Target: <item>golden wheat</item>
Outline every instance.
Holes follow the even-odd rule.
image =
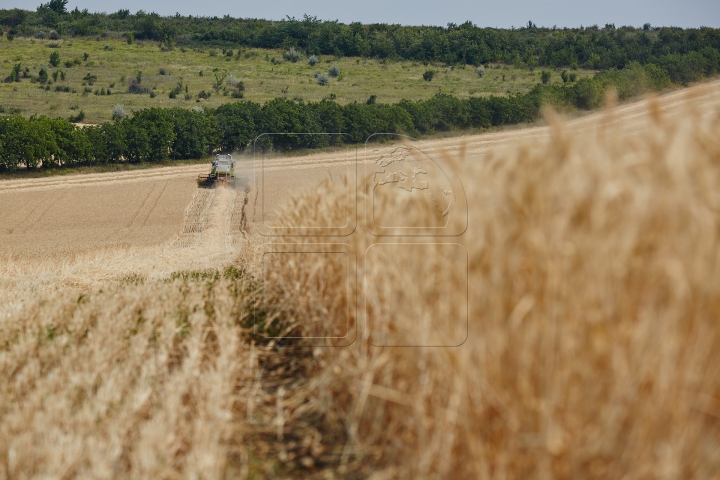
[[[713,478],[720,469],[720,311],[718,255],[720,224],[720,119],[718,85],[685,101],[652,100],[566,124],[548,111],[548,127],[469,139],[465,146],[445,140],[423,144],[422,149],[453,167],[461,179],[468,206],[467,230],[458,237],[383,239],[368,234],[361,222],[351,236],[268,240],[256,234],[258,192],[182,189],[176,202],[166,201],[163,231],[122,245],[111,242],[48,257],[5,256],[0,271],[0,478],[59,477],[208,478],[267,477],[482,478]],[[328,180],[293,198],[278,212],[279,226],[288,228],[339,225],[347,218],[349,178]],[[134,194],[111,228],[153,215]],[[415,225],[429,222],[400,201],[381,213]],[[45,217],[27,235],[53,227],[56,238],[71,228],[69,219]],[[29,185],[40,203],[58,185]],[[112,180],[107,187],[132,186],[139,176]],[[462,219],[451,213],[448,226],[462,232]],[[373,345],[459,345],[455,347],[386,347]],[[154,171],[159,176],[143,188],[172,179]],[[291,342],[266,334],[305,337]],[[285,191],[292,179],[276,176]],[[346,260],[357,257],[357,271]]]
[[[720,257],[720,111],[704,112],[700,100],[687,99],[681,113],[668,118],[656,98],[645,104],[648,129],[629,131],[613,107],[574,133],[550,111],[546,115],[551,135],[470,158],[449,158],[462,178],[469,207],[469,229],[455,240],[467,249],[469,296],[464,297],[465,276],[442,271],[448,247],[441,243],[368,247],[378,240],[359,235],[352,238],[356,251],[365,253],[364,290],[359,289],[360,340],[351,348],[325,351],[326,361],[335,366],[320,373],[333,393],[333,409],[347,426],[349,442],[341,464],[361,452],[378,467],[378,478],[591,478],[717,478],[720,467],[720,339]],[[308,193],[294,205],[309,205],[285,217],[288,226],[307,224],[307,219],[333,215],[335,198]],[[298,322],[320,321],[318,304],[337,310],[345,297],[339,292],[335,297],[324,294],[292,306]],[[461,339],[466,297],[469,311],[468,341],[456,348],[379,348],[372,345],[454,345]],[[300,274],[296,267],[274,272],[290,286]],[[384,213],[389,217],[415,214],[398,203]]]

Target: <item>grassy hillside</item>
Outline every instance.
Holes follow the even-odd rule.
[[[531,70],[504,65],[488,65],[484,77],[480,77],[473,66],[448,67],[441,64],[328,56],[318,55],[318,65],[309,66],[306,57],[295,63],[283,59],[284,50],[234,49],[231,57],[220,48],[175,48],[163,51],[156,42],[137,41],[130,45],[120,39],[90,39],[43,40],[19,37],[10,42],[4,36],[0,41],[0,78],[8,77],[17,63],[28,76],[19,82],[0,84],[0,104],[5,113],[19,112],[26,116],[34,114],[68,118],[84,111],[84,123],[96,123],[109,120],[115,104],[123,104],[127,113],[146,107],[191,107],[199,105],[215,107],[237,99],[230,96],[234,89],[225,82],[219,91],[212,89],[217,76],[232,75],[245,84],[244,99],[263,102],[279,97],[319,100],[334,95],[338,103],[365,102],[375,94],[379,103],[394,103],[402,99],[426,99],[441,91],[461,97],[496,95],[528,91],[540,81],[540,69]],[[314,77],[316,70],[326,73],[332,65],[340,69],[339,77],[331,77],[328,86],[318,85]],[[129,94],[128,88],[138,71],[142,72],[140,86],[156,94]],[[45,68],[49,76],[47,85],[31,81],[38,76],[41,68]],[[52,68],[49,58],[54,51],[61,57],[58,67]],[[181,82],[183,87],[176,99],[170,99],[169,94]],[[561,83],[560,71],[553,71],[550,83]],[[591,70],[576,70],[577,79],[592,75]],[[432,81],[423,81],[423,72],[435,71]],[[203,91],[211,93],[210,99],[199,99],[198,94]],[[65,73],[65,81],[59,73],[56,82],[51,75],[58,70]],[[110,90],[111,95],[94,95],[103,91]],[[92,86],[85,78],[96,76]],[[55,91],[68,87],[70,92]],[[186,100],[185,86],[190,99]]]

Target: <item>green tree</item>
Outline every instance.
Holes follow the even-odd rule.
[[[135,112],[131,118],[123,120],[126,128],[126,139],[128,150],[128,158],[134,162],[153,162],[167,159],[175,139],[172,116],[167,109],[155,108],[149,108]]]
[[[249,101],[241,101],[239,102],[225,104],[214,110],[215,127],[219,138],[218,142],[221,149],[225,151],[241,150],[247,147],[250,141],[258,135],[259,133],[256,123],[261,108],[259,104]]]
[[[603,96],[603,91],[602,87],[599,83],[590,78],[582,78],[573,86],[576,97],[576,103],[579,108],[586,109],[588,110],[597,108],[602,104]]]
[[[41,4],[40,8],[46,8],[60,15],[63,15],[67,13],[66,6],[69,0],[51,0],[46,4]]]
[[[31,117],[26,124],[25,135],[25,149],[22,153],[21,161],[25,164],[28,169],[40,166],[50,166],[52,162],[52,155],[58,151],[58,149],[51,119],[44,116],[36,118]]]
[[[47,124],[49,130],[53,133],[54,141],[51,152],[53,157],[43,162],[43,167],[47,168],[51,166],[61,167],[76,164],[87,163],[91,156],[92,148],[85,131],[81,128],[63,119],[51,119],[41,116],[41,120]]]
[[[123,122],[113,123],[105,123],[95,126],[87,126],[82,129],[86,134],[88,141],[92,147],[88,161],[95,163],[117,163],[127,158],[127,150],[125,130]]]
[[[308,106],[312,111],[312,116],[317,119],[321,127],[322,131],[329,133],[342,133],[345,129],[345,119],[343,115],[343,107],[330,99],[324,99],[319,102],[310,103]],[[332,136],[329,140],[333,143],[344,142],[344,137],[340,136]]]
[[[208,153],[208,144],[209,136],[212,132],[211,124],[203,111],[189,110],[182,108],[172,108],[169,112],[172,118],[174,135],[175,139],[171,147],[173,158],[183,159],[190,158],[199,158]]]
[[[551,78],[551,72],[549,71],[543,70],[541,73],[541,80],[543,84],[548,84]]]
[[[60,62],[60,56],[59,52],[55,51],[50,55],[49,60],[50,64],[54,67],[58,66]]]
[[[163,31],[163,23],[158,14],[152,13],[154,14],[147,15],[140,19],[136,24],[138,30],[135,35],[137,38],[152,40],[163,40],[165,35]]]
[[[24,160],[24,156],[29,146],[27,144],[27,120],[20,115],[11,115],[7,116],[0,116],[0,167],[7,170],[16,170]]]
[[[217,93],[223,87],[225,80],[225,79],[227,75],[223,73],[222,75],[216,73],[215,76],[215,83],[214,81],[212,87],[216,92]]]
[[[20,63],[16,64],[15,64],[8,79],[9,81],[13,82],[21,82],[20,77],[22,69],[22,65]]]

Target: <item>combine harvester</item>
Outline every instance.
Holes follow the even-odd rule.
[[[246,188],[249,186],[249,178],[245,176],[235,177],[235,162],[230,154],[218,154],[212,164],[211,171],[209,174],[199,174],[197,180],[198,186],[206,188],[214,188],[218,185],[225,185],[234,188],[238,184]]]

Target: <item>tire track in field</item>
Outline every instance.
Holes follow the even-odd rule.
[[[158,194],[149,210],[147,215],[143,221],[142,224],[143,227],[146,226],[149,219],[151,217],[164,193],[168,186],[169,182],[164,182],[159,194]]]
[[[16,226],[9,229],[9,233],[19,232],[24,234],[26,230],[22,230],[26,224],[32,221],[34,214],[38,211],[43,209],[47,203],[51,203],[53,197],[49,194],[44,198],[40,202],[30,209],[30,210],[16,225]]]
[[[67,195],[68,191],[64,191],[60,196],[54,198],[51,196],[48,197],[49,201],[47,206],[43,208],[42,212],[40,213],[22,233],[25,234],[39,223],[56,203],[58,203]],[[44,204],[47,202],[43,202],[43,206]]]
[[[157,184],[154,184],[147,194],[143,200],[141,204],[137,209],[134,216],[132,218],[126,226],[126,228],[130,228],[150,197],[157,187]]]

